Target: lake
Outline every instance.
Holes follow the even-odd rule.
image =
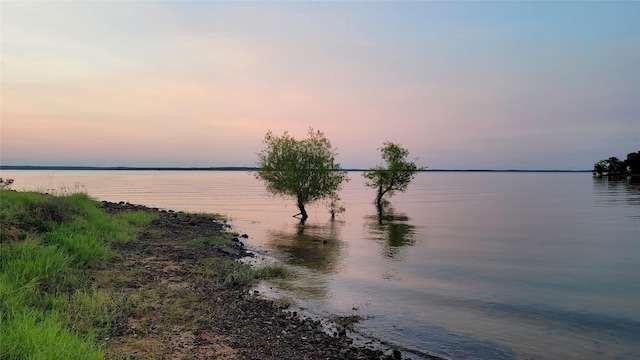
[[[365,319],[357,325],[362,335],[405,348],[403,355],[420,360],[426,353],[454,359],[640,359],[640,184],[591,178],[591,173],[431,172],[419,173],[407,192],[391,197],[392,213],[380,219],[373,204],[375,191],[364,186],[361,174],[353,171],[340,195],[347,211],[332,221],[325,206],[310,207],[308,221],[303,227],[291,216],[299,212],[293,201],[269,196],[253,173],[238,171],[95,171],[1,170],[0,177],[16,179],[12,188],[45,191],[83,189],[98,200],[123,201],[174,210],[213,212],[227,215],[236,232],[249,234],[246,244],[262,258],[284,261],[301,275],[293,281],[261,286],[260,291],[296,299],[297,306],[319,315],[362,315]]]

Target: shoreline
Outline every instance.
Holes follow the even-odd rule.
[[[134,289],[165,283],[165,292],[179,294],[185,289],[189,289],[182,297],[188,297],[181,307],[191,309],[199,320],[194,323],[182,323],[176,320],[169,333],[158,329],[167,328],[165,319],[148,316],[143,319],[126,319],[121,323],[122,331],[109,339],[111,344],[135,358],[149,356],[148,345],[129,349],[129,345],[142,329],[157,329],[146,334],[149,343],[158,345],[158,341],[170,339],[172,346],[163,352],[162,357],[179,358],[187,355],[193,358],[248,359],[360,359],[393,360],[405,358],[402,351],[409,356],[418,356],[410,351],[379,342],[377,347],[353,339],[362,336],[338,327],[333,334],[327,332],[328,326],[322,322],[285,309],[289,306],[278,305],[277,299],[269,299],[245,286],[220,286],[213,275],[209,278],[189,276],[207,269],[199,269],[202,263],[214,258],[237,260],[252,256],[240,239],[247,235],[233,236],[233,244],[219,247],[205,241],[197,246],[185,246],[185,239],[213,236],[222,232],[229,232],[230,227],[225,220],[214,219],[209,215],[177,212],[121,202],[117,203],[102,201],[104,211],[110,213],[125,211],[141,211],[157,212],[159,216],[139,238],[122,246],[116,245],[116,251],[129,254],[112,266],[120,271],[131,269],[145,269],[147,281],[135,285]],[[163,302],[155,305],[157,312],[169,311]],[[426,359],[445,360],[439,357],[418,355]],[[164,298],[177,296],[174,294],[165,294]],[[173,300],[181,303],[180,296]]]

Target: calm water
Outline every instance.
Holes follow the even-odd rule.
[[[350,173],[351,180],[340,194],[348,211],[332,222],[325,207],[312,207],[307,225],[300,227],[292,215],[298,212],[292,201],[270,197],[250,172],[94,171],[2,171],[1,176],[15,179],[14,189],[55,189],[82,184],[88,193],[99,200],[124,201],[177,210],[215,212],[227,215],[238,232],[250,234],[247,243],[257,251],[290,264],[301,274],[300,278],[276,291],[300,298],[298,304],[321,314],[358,314],[370,318],[359,325],[362,333],[411,349],[415,354],[428,353],[455,359],[640,359],[640,184],[593,179],[589,173],[421,173],[406,193],[392,197],[393,215],[379,220],[372,203],[374,191],[364,187],[360,173]]]

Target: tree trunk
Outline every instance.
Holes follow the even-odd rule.
[[[308,215],[305,209],[304,204],[300,203],[298,203],[299,211],[300,209],[301,220],[301,224],[305,224],[304,223],[308,217]]]
[[[376,205],[379,215],[381,215],[383,211],[383,207],[382,200],[384,194],[383,191],[381,184],[378,189],[378,193],[375,201]]]

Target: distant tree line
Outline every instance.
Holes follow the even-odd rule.
[[[623,178],[629,175],[640,176],[640,151],[627,154],[626,160],[621,160],[616,157],[612,157],[599,161],[594,164],[593,173],[594,176],[603,177],[605,176],[611,179]]]

